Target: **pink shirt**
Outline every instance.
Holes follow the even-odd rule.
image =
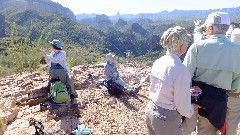
[[[183,116],[190,118],[194,113],[194,109],[193,105],[191,105],[190,82],[190,74],[187,68],[182,64],[180,59],[177,55],[168,53],[154,62],[151,72],[150,77],[151,84],[150,85],[150,99],[158,106],[167,109],[172,110],[176,110]]]

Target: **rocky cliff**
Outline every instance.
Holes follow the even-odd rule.
[[[83,124],[90,128],[91,128],[91,135],[125,135],[129,134],[140,135],[147,135],[147,131],[145,121],[145,107],[149,100],[148,95],[149,79],[148,77],[150,69],[149,67],[142,68],[142,67],[131,64],[127,64],[119,66],[119,72],[124,81],[134,86],[141,84],[142,88],[136,96],[124,96],[120,98],[116,98],[104,95],[101,89],[95,87],[93,83],[87,79],[89,73],[99,80],[103,79],[103,67],[101,63],[100,65],[82,66],[77,66],[72,68],[72,74],[77,92],[79,96],[74,102],[79,104],[78,108],[64,107],[49,107],[45,110],[41,110],[39,104],[47,102],[46,99],[47,92],[44,86],[48,79],[48,74],[38,72],[13,75],[0,80],[0,135],[32,135],[35,131],[33,126],[30,126],[29,120],[32,118],[42,122],[46,130],[54,135],[62,135],[69,134],[73,128],[74,128],[78,125]],[[237,135],[240,135],[239,131]],[[194,132],[192,135],[196,135]]]
[[[57,3],[53,2],[50,0],[0,0],[0,10],[12,9],[17,10],[15,9],[28,10],[35,10],[39,12],[49,12],[61,15],[65,17],[69,18],[73,20],[76,20],[76,18],[73,12],[69,9]]]
[[[85,124],[86,126],[91,128],[93,135],[106,134],[104,135],[121,134],[147,134],[144,118],[145,114],[145,107],[148,100],[148,95],[147,88],[148,82],[143,83],[143,89],[135,96],[131,97],[125,96],[118,99],[104,95],[101,89],[95,87],[95,86],[91,81],[87,80],[89,73],[101,80],[103,77],[103,65],[93,65],[91,66],[78,66],[72,68],[72,74],[74,78],[75,85],[79,98],[74,101],[80,105],[78,108],[71,109],[70,107],[63,107],[49,108],[43,111],[40,110],[40,103],[46,102],[46,98],[47,92],[44,86],[48,79],[48,74],[38,72],[13,75],[0,80],[0,119],[4,122],[3,126],[0,126],[0,135],[4,130],[4,135],[11,135],[15,134],[22,135],[29,135],[34,133],[34,127],[29,125],[30,117],[42,122],[46,130],[55,135],[67,134],[79,124]],[[149,68],[134,67],[133,65],[129,64],[124,66],[120,66],[119,72],[120,72],[124,80],[132,85],[136,85],[149,74]]]

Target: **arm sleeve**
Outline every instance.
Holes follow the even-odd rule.
[[[183,63],[188,69],[190,73],[191,78],[193,78],[197,67],[197,48],[195,44],[194,44],[190,46],[189,50],[188,50],[183,62]]]
[[[176,106],[178,112],[183,116],[190,118],[194,113],[194,108],[192,104],[191,103],[190,85],[190,76],[189,71],[185,68],[183,72],[180,73],[177,77],[174,82],[174,102]]]
[[[51,54],[45,56],[47,57],[45,58],[49,68],[51,67],[52,58],[53,58]]]
[[[194,35],[194,42],[197,42],[204,39],[203,30],[202,32],[203,26],[199,25],[196,25],[195,27],[193,37]]]
[[[54,58],[52,54],[50,58],[51,60],[51,62],[56,63],[62,63],[60,62],[66,63],[66,53],[64,52],[57,54]]]
[[[232,89],[233,90],[237,90],[233,92],[238,93],[240,93],[240,74],[236,74],[234,75],[233,76],[232,87],[231,85]]]
[[[119,73],[116,66],[115,66],[116,78],[119,78]]]
[[[201,32],[197,32],[193,34],[194,38],[194,42],[197,42],[203,40],[204,38],[203,34]]]
[[[112,72],[106,65],[104,68],[105,79],[109,80],[114,79],[114,73],[112,73]]]

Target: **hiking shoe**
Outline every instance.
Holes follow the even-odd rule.
[[[132,89],[125,89],[126,96],[127,95],[135,95],[135,92],[134,91],[136,90]]]

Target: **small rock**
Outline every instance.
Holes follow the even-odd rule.
[[[111,98],[113,99],[109,99],[111,100],[107,102],[108,105],[112,105],[117,103],[117,100],[115,98]]]
[[[18,98],[16,102],[17,105],[22,103],[23,102],[30,100],[29,99],[28,94],[24,95],[23,96]]]
[[[12,100],[10,106],[10,108],[14,108],[16,105],[16,99],[14,100]]]
[[[14,108],[9,109],[6,117],[5,117],[7,121],[7,123],[9,123],[13,121],[16,117],[19,111],[19,108],[16,107]]]

